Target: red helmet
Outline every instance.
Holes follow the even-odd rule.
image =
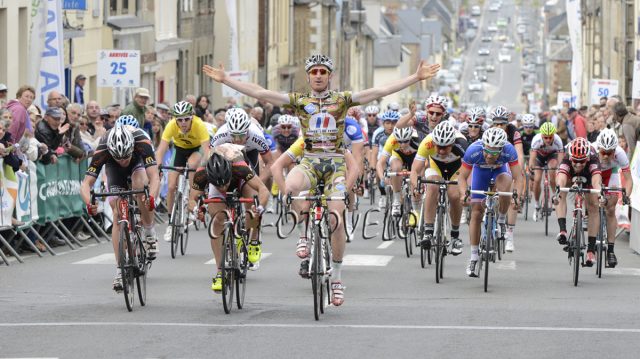
[[[589,142],[585,138],[579,137],[571,142],[569,146],[569,152],[571,160],[579,160],[577,161],[586,160],[590,155],[590,149],[591,147]]]

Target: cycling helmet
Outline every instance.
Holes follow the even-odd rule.
[[[531,114],[523,114],[521,120],[522,118],[522,122],[523,126],[535,126],[535,116]],[[555,127],[553,130],[553,133],[555,133]]]
[[[387,111],[382,114],[382,121],[389,121],[396,122],[399,120],[400,116],[397,112],[393,111],[389,110],[391,111]]]
[[[591,147],[588,141],[585,138],[579,137],[572,141],[569,145],[569,154],[571,160],[586,160],[590,155],[590,149]]]
[[[483,108],[481,107],[474,107],[469,110],[468,115],[467,122],[470,124],[478,124],[482,125],[486,114]]]
[[[379,107],[374,105],[370,105],[365,108],[365,113],[368,114],[378,114],[380,111]]]
[[[125,125],[132,126],[136,128],[139,128],[139,124],[138,120],[133,116],[131,115],[121,115],[116,121],[116,126],[120,125],[121,126]]]
[[[396,139],[397,140],[402,142],[410,140],[413,134],[413,129],[409,127],[407,128],[394,128],[393,133],[393,134]]]
[[[128,158],[132,155],[134,147],[134,138],[130,131],[123,126],[116,126],[110,130],[107,140],[107,147],[109,152],[114,159],[119,160]]]
[[[184,101],[180,101],[173,106],[171,110],[171,115],[175,117],[185,117],[193,114],[193,107],[190,102]]]
[[[483,145],[487,147],[492,147],[501,148],[505,146],[508,141],[506,132],[500,128],[493,127],[484,132],[482,139]]]
[[[456,134],[456,130],[450,122],[446,121],[447,122],[442,122],[437,125],[434,129],[432,133],[432,138],[434,143],[438,146],[447,146],[452,144],[455,142]]]
[[[227,183],[231,180],[232,173],[231,172],[231,165],[228,160],[218,153],[213,153],[210,157],[207,163],[206,168],[207,181],[215,186],[221,186]]]
[[[556,132],[556,127],[550,122],[544,122],[540,128],[540,133],[545,136],[551,136],[555,134]]]
[[[432,95],[425,101],[425,108],[428,109],[433,106],[439,106],[444,111],[446,111],[446,104],[447,100],[446,97],[442,96]]]
[[[319,54],[315,54],[306,59],[305,66],[305,72],[308,72],[313,66],[320,65],[325,66],[332,73],[334,69],[333,65],[333,61],[327,56]]]
[[[403,108],[397,112],[400,114],[398,115],[403,116],[409,113],[411,111],[407,108]]]
[[[607,151],[613,150],[617,148],[618,144],[618,138],[615,132],[611,129],[606,128],[601,131],[596,140],[596,146],[600,149]]]
[[[295,121],[294,116],[286,114],[279,116],[278,123],[280,125],[295,125]]]
[[[493,124],[500,123],[507,123],[508,121],[509,113],[505,107],[503,106],[498,106],[492,111],[491,116],[491,118],[493,122]]]
[[[279,119],[281,115],[281,114],[276,113],[278,114],[274,114],[270,117],[270,121],[269,123],[271,127],[275,126],[279,123]]]
[[[395,102],[392,102],[388,104],[387,108],[391,111],[399,111],[400,107],[399,103]]]
[[[226,112],[225,116],[225,120],[231,134],[239,134],[243,135],[247,133],[249,128],[251,124],[251,120],[249,116],[243,109],[237,108],[231,108]]]

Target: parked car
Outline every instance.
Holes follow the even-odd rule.
[[[510,63],[512,60],[511,55],[509,50],[504,48],[500,50],[498,56],[498,60],[499,62],[503,62]]]
[[[488,61],[485,66],[486,71],[489,72],[495,72],[495,65],[494,61]]]
[[[515,47],[515,43],[511,41],[508,41],[503,44],[504,49],[505,48],[510,49],[514,49]]]
[[[481,14],[481,10],[480,6],[476,5],[473,5],[471,9],[471,15],[474,16],[480,16]]]
[[[489,34],[485,34],[481,37],[481,41],[484,42],[491,42],[492,40],[492,36]]]
[[[498,30],[498,28],[496,24],[494,23],[488,25],[487,30],[490,32],[497,32]]]
[[[480,81],[473,79],[475,80],[471,80],[468,85],[468,90],[473,92],[477,92],[482,91],[483,87],[482,83]]]
[[[478,49],[478,55],[483,56],[489,56],[490,54],[490,49],[486,47],[482,47]]]

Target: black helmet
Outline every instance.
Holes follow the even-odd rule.
[[[221,155],[217,153],[213,153],[209,159],[207,163],[206,169],[208,182],[216,186],[221,186],[228,183],[231,179],[232,174],[230,162]]]

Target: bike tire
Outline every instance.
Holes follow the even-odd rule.
[[[491,261],[491,256],[490,252],[491,250],[491,246],[490,244],[492,240],[491,235],[491,234],[488,235],[491,237],[487,238],[487,239],[486,243],[487,247],[484,255],[482,259],[484,263],[484,292],[486,293],[488,290],[489,268],[489,264]]]
[[[543,210],[542,212],[545,218],[545,236],[549,236],[549,218],[550,214],[549,205],[549,190],[548,186],[544,186],[544,197]]]
[[[171,236],[171,255],[172,259],[175,259],[177,254],[181,234],[180,227],[181,223],[176,223],[182,221],[182,194],[178,191],[175,196],[173,208],[172,213],[172,222]]]
[[[236,302],[238,310],[244,308],[244,303],[246,290],[246,286],[248,266],[248,251],[247,247],[248,239],[245,235],[240,246],[236,248],[238,248],[237,259],[238,265],[238,269],[235,276]]]
[[[525,175],[525,190],[526,196],[525,194],[524,209],[524,220],[527,221],[528,219],[528,215],[529,197],[529,174]]]
[[[442,264],[444,257],[443,251],[444,245],[443,221],[444,221],[442,208],[438,208],[436,216],[435,247],[435,257],[434,255],[435,262],[436,272],[435,270],[436,283],[439,283],[442,276]]]
[[[146,306],[146,283],[148,268],[148,264],[146,252],[144,245],[141,239],[140,230],[139,228],[137,231],[138,238],[137,236],[137,262],[138,266],[137,270],[136,281],[138,296],[141,306]]]
[[[119,260],[122,279],[123,291],[126,307],[130,313],[133,309],[135,293],[134,282],[135,278],[134,273],[132,252],[130,250],[131,247],[129,238],[129,234],[127,226],[125,223],[120,223],[120,238],[118,247],[119,251]]]
[[[220,266],[222,277],[222,291],[223,307],[226,314],[230,313],[233,303],[235,266],[234,265],[234,232],[231,224],[227,224],[225,227],[222,246],[222,262]]]
[[[312,290],[314,298],[314,317],[317,322],[320,318],[322,302],[322,286],[321,263],[321,242],[322,238],[320,233],[320,229],[317,225],[312,230],[312,236],[314,237],[312,240],[312,254],[313,265],[311,269],[311,274]]]
[[[604,259],[607,253],[607,238],[606,217],[604,214],[604,208],[599,208],[600,216],[600,224],[599,228],[598,237],[596,241],[596,253],[597,259],[596,274],[600,279],[602,276],[602,272]]]
[[[578,286],[579,276],[579,271],[581,263],[581,246],[583,233],[582,226],[582,217],[578,214],[576,218],[576,229],[574,233],[575,238],[573,244],[573,257],[574,261],[572,266],[573,272],[572,274],[574,286]]]

